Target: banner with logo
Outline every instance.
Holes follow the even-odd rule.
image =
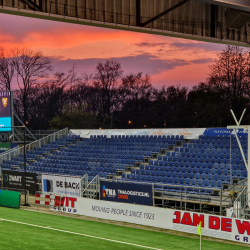
[[[12,127],[12,118],[11,109],[12,103],[11,92],[9,91],[3,91],[5,92],[0,92],[0,128],[0,132],[12,131],[10,130],[12,130],[11,125]]]
[[[146,205],[153,206],[152,185],[148,184],[138,183],[130,183],[118,182],[102,181],[101,179],[100,184],[100,199],[103,200],[128,203]]]
[[[36,173],[34,173],[26,172],[26,175],[24,173],[25,172],[14,171],[6,170],[2,170],[3,180],[3,187],[18,189],[25,189],[25,180],[24,175],[25,177],[26,176],[26,188],[29,192],[30,193],[34,194],[37,190],[37,180]]]
[[[206,236],[250,244],[250,224],[249,220],[246,220],[229,217],[225,217],[214,215],[197,213],[185,211],[178,211],[171,209],[162,208],[138,205],[105,201],[101,200],[96,200],[78,197],[77,200],[74,200],[64,203],[63,209],[67,212],[93,217],[110,220],[120,221],[166,229],[174,230],[189,233],[197,234],[197,227],[201,221],[201,232],[202,236]]]
[[[206,129],[204,133],[204,136],[216,136],[220,135],[225,136],[235,135],[235,131],[231,129],[223,128],[209,128],[211,129]],[[247,136],[247,132],[242,129],[237,129],[236,132],[238,136]]]
[[[58,194],[68,196],[80,196],[81,194],[81,178],[68,176],[52,175],[42,174],[42,192],[54,194]]]

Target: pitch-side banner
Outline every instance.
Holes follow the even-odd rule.
[[[183,211],[146,206],[112,202],[82,198],[79,197],[70,202],[66,202],[60,211],[63,211],[92,217],[125,222],[149,226],[173,230],[190,233],[197,234],[197,228],[201,220],[202,227],[201,230],[202,235],[217,238],[250,244],[250,225],[249,221],[240,219],[227,217]]]
[[[114,182],[106,181],[100,181],[100,196],[101,200],[105,200],[109,201],[118,202],[130,203],[134,204],[147,205],[152,206],[153,204],[152,185],[139,183],[130,183],[118,182],[112,181]]]
[[[205,136],[217,136],[219,135],[228,136],[232,135],[233,136],[235,135],[235,131],[230,129],[224,128],[208,128],[210,129],[206,129],[204,133]],[[238,136],[247,136],[247,132],[242,129],[237,129],[236,132]]]
[[[34,194],[37,190],[37,182],[36,173],[32,173],[26,172],[27,173],[16,171],[6,170],[2,170],[3,180],[3,187],[18,189],[25,189],[25,178],[26,180],[26,188],[30,193]]]
[[[66,196],[80,196],[81,192],[81,178],[77,177],[53,175],[42,174],[42,190],[44,193],[57,194],[58,194]]]

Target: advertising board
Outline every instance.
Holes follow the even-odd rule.
[[[123,129],[101,130],[97,129],[89,130],[80,130],[74,129],[70,130],[70,133],[77,135],[78,135],[82,138],[90,138],[90,136],[94,135],[96,136],[101,135],[105,135],[109,138],[112,136],[124,135],[127,136],[140,136],[144,135],[151,136],[167,136],[171,135],[176,136],[184,136],[185,139],[195,139],[199,137],[199,135],[203,135],[205,128],[189,128],[177,129],[179,128],[173,129],[165,129],[161,128],[163,129],[132,129],[134,130],[128,129]]]
[[[42,174],[42,191],[45,193],[58,194],[66,196],[80,196],[81,192],[81,178],[79,177],[65,176],[56,175],[52,175]]]
[[[219,136],[217,135],[226,136],[235,136],[235,131],[231,129],[223,128],[208,128],[210,129],[206,129],[204,133],[204,136]],[[242,129],[236,129],[236,132],[238,136],[247,136],[247,132],[246,132]]]
[[[0,92],[0,132],[2,132],[11,131],[12,121],[12,114],[11,110],[12,106],[11,92],[9,91],[3,91],[5,92]]]
[[[112,181],[114,182],[100,180],[100,199],[103,200],[118,202],[130,203],[135,204],[147,205],[152,206],[153,204],[152,187],[153,186],[149,184],[135,183],[130,183],[118,182]]]
[[[37,180],[36,173],[34,173],[26,172],[26,175],[24,173],[25,172],[14,171],[6,170],[2,170],[3,180],[3,187],[19,189],[25,189],[25,178],[23,177],[26,176],[26,189],[31,193],[34,194],[37,190]]]
[[[162,208],[122,203],[113,202],[83,198],[78,197],[73,203],[74,207],[74,210],[70,209],[71,213],[82,215],[104,219],[119,221],[143,225],[173,230],[190,233],[197,234],[197,227],[201,221],[201,232],[202,236],[206,236],[239,242],[247,244],[250,244],[250,222],[246,220],[228,217],[184,211]]]

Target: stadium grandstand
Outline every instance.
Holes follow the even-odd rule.
[[[217,129],[171,129],[111,130],[72,130],[64,129],[37,141],[31,143],[26,146],[27,150],[24,155],[23,148],[15,148],[1,155],[1,170],[12,170],[21,172],[36,173],[38,178],[38,189],[41,189],[41,174],[68,176],[78,176],[82,178],[82,185],[81,196],[98,199],[100,195],[99,180],[105,180],[119,182],[129,182],[153,185],[154,206],[156,206],[203,212],[216,213],[222,215],[226,215],[226,208],[231,206],[236,198],[235,193],[242,195],[246,187],[247,171],[235,135],[231,130],[224,128]],[[238,136],[241,142],[244,153],[247,159],[247,134],[239,130]]]

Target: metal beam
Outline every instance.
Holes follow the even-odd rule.
[[[141,0],[135,0],[136,2],[136,26],[141,26]]]
[[[211,37],[216,37],[216,26],[217,22],[218,10],[218,6],[211,4]]]
[[[250,12],[250,1],[248,0],[195,0],[197,1],[206,3],[210,4],[214,4],[222,6],[229,8],[237,9]]]
[[[154,17],[143,23],[140,25],[143,27],[152,22],[158,19],[164,15],[183,5],[184,4],[190,0],[184,0],[166,10],[163,12]]]
[[[250,208],[250,131],[249,126],[240,125],[241,122],[245,113],[246,109],[245,108],[241,116],[239,122],[237,119],[232,109],[230,110],[235,121],[237,125],[235,126],[227,126],[228,129],[234,129],[235,134],[241,154],[245,164],[248,174],[248,181],[247,179],[248,187],[248,193],[247,197],[248,197],[247,203]],[[247,130],[248,136],[248,145],[247,156],[247,160],[243,151],[241,143],[238,137],[236,129],[240,129],[243,128],[246,130]]]
[[[88,19],[73,17],[66,16],[45,12],[40,12],[32,10],[22,9],[16,7],[12,7],[0,6],[0,13],[22,16],[28,16],[26,17],[36,18],[54,21],[60,21],[60,22],[76,24],[81,25],[86,25],[112,29],[119,30],[124,30],[134,32],[144,33],[163,36],[167,36],[179,38],[192,40],[199,41],[216,43],[232,45],[250,47],[250,43],[247,41],[239,41],[226,39],[224,40],[225,35],[220,38],[213,38],[205,36],[201,36],[200,34],[191,34],[180,32],[174,32],[171,30],[153,29],[144,27],[136,26],[130,26],[122,24],[105,22],[92,19]],[[44,6],[44,7],[46,11],[46,6]],[[50,10],[48,6],[48,11]],[[245,35],[248,37],[248,34]]]
[[[227,129],[248,129],[250,126],[250,125],[231,125],[227,126]]]
[[[42,6],[37,5],[36,3],[30,0],[20,0],[23,2],[27,4],[32,10],[41,11],[42,11]]]

